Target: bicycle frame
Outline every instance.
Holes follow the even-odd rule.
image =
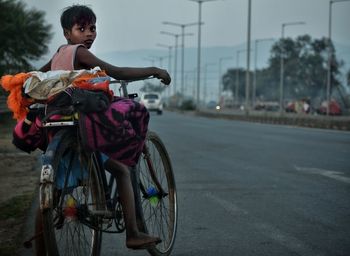
[[[42,211],[51,207],[53,199],[52,191],[52,187],[54,180],[54,173],[51,163],[56,152],[60,146],[64,136],[73,131],[67,129],[63,129],[57,132],[50,142],[42,160],[42,167],[40,179],[40,199],[39,197],[40,208]],[[95,210],[90,214],[102,217],[106,219],[112,219],[115,217],[112,212],[115,208],[118,202],[115,197],[115,191],[113,196],[111,195],[113,186],[111,178],[109,183],[105,172],[100,172],[98,175],[103,184],[106,206],[106,210]],[[147,161],[152,179],[154,182],[161,197],[165,194],[161,186],[156,177],[152,163],[149,158],[149,153],[146,145],[143,150],[143,151]],[[56,121],[46,122],[42,125],[47,128],[58,127],[64,128],[78,126],[77,120],[73,120],[75,115],[72,115],[72,120],[66,121]],[[122,96],[130,98],[135,98],[138,94],[128,94],[127,86],[130,81],[119,80],[115,80],[110,83],[119,83],[120,85],[119,91]],[[98,152],[94,153],[96,163],[102,171],[104,169]],[[145,198],[147,198],[147,192],[141,188],[141,191]],[[152,78],[144,78],[148,80]],[[120,232],[119,228],[117,233]],[[117,217],[121,218],[123,217],[119,216]]]
[[[91,169],[87,167],[87,173],[92,173],[95,180],[90,184],[95,184],[95,191],[100,195],[95,197],[73,207],[77,211],[75,219],[85,227],[97,233],[96,240],[101,239],[101,232],[110,233],[122,233],[125,229],[122,211],[116,186],[115,178],[107,175],[102,162],[101,154],[97,152],[83,152],[78,132],[78,126],[77,115],[73,112],[70,120],[45,122],[43,126],[47,128],[62,128],[52,138],[43,157],[40,181],[40,208],[42,212],[55,208],[59,208],[59,221],[62,217],[62,223],[54,224],[53,228],[59,230],[66,218],[64,211],[68,201],[63,202],[63,198],[68,198],[72,190],[79,190],[88,183],[80,183],[84,185],[72,185],[67,183],[73,172],[76,156],[83,156],[80,168],[84,174],[87,163],[93,163]],[[142,153],[143,158],[142,165],[138,164],[139,168],[131,169],[131,180],[134,191],[136,214],[140,231],[146,232],[153,231],[157,232],[163,230],[163,226],[171,233],[167,236],[163,233],[157,235],[164,235],[162,240],[166,241],[160,248],[154,247],[147,249],[153,255],[169,256],[172,249],[175,237],[177,222],[176,189],[170,160],[164,145],[155,133],[149,131]],[[117,80],[110,83],[120,83],[119,91],[121,96],[133,99],[138,94],[128,94],[127,86],[130,81],[121,81]],[[155,217],[155,211],[159,211],[162,216],[164,211],[165,219],[171,222],[162,223],[150,221],[148,226],[148,221]],[[70,158],[64,172],[57,164],[63,159]],[[63,172],[64,179],[63,187],[57,186],[59,172]],[[159,169],[161,169],[167,183],[163,188],[164,180],[158,179]],[[156,159],[161,159],[162,167],[159,167],[159,163]],[[149,206],[154,208],[144,208],[144,203]],[[53,193],[54,188],[58,191],[58,195]],[[54,247],[59,250],[55,242],[53,242]],[[144,173],[141,179],[139,173]],[[52,242],[56,239],[54,233]],[[72,137],[73,132],[78,133]],[[82,180],[86,179],[83,174]],[[57,157],[53,160],[58,151]],[[148,214],[144,215],[147,209]],[[62,141],[67,141],[66,145]],[[50,220],[52,215],[48,215]]]

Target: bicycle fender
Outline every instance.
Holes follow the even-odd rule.
[[[56,152],[60,146],[63,142],[68,133],[67,130],[59,130],[53,138],[49,144],[45,153],[42,157],[42,166],[40,180],[40,187],[39,196],[40,208],[42,211],[51,207],[52,207],[52,188],[54,180],[54,170],[52,166],[52,162],[54,158]]]

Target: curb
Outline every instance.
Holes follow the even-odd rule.
[[[279,113],[269,112],[265,112],[245,114],[244,112],[214,111],[207,111],[203,110],[193,111],[188,111],[170,110],[178,113],[204,117],[230,120],[234,120],[252,122],[272,124],[285,125],[314,128],[329,129],[348,131],[350,131],[350,116],[323,116],[319,115],[315,116],[311,115],[285,113],[281,115]]]

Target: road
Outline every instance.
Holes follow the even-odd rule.
[[[165,112],[162,116],[152,115],[150,127],[162,137],[171,156],[176,176],[179,211],[178,229],[176,243],[172,255],[229,256],[235,255],[244,256],[254,255],[279,256],[299,255],[303,256],[350,255],[350,132],[315,129],[203,118],[169,112]],[[143,252],[124,250],[124,234],[113,236],[104,236],[103,255],[147,255]]]

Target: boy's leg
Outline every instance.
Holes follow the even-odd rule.
[[[137,249],[142,248],[159,243],[161,241],[158,237],[153,237],[139,231],[137,226],[135,209],[134,194],[133,190],[130,176],[130,172],[127,167],[123,164],[115,160],[109,159],[104,164],[107,171],[108,171],[116,178],[117,182],[117,187],[122,205],[124,218],[126,226],[126,245],[128,248]]]
[[[140,188],[138,188],[139,184],[136,175],[136,171],[137,173],[136,167],[132,167],[132,168],[129,167],[130,176],[133,189],[134,196],[135,210],[137,224],[138,230],[143,230],[143,211],[142,207],[136,207],[136,204],[142,200],[141,198],[141,194],[135,194],[135,191],[140,191]],[[135,187],[136,185],[136,189]]]

